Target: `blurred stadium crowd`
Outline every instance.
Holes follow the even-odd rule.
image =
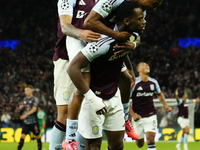
[[[56,116],[56,105],[53,96],[53,68],[52,57],[54,52],[53,48],[56,41],[57,21],[57,1],[13,0],[8,1],[0,0],[0,40],[9,40],[14,39],[22,41],[14,51],[10,48],[4,47],[0,50],[0,116],[8,119],[1,119],[1,125],[15,127],[21,125],[18,107],[24,96],[24,87],[29,84],[34,86],[34,95],[38,97],[41,104],[45,106],[45,111],[47,115],[47,120],[46,127],[53,127]],[[180,1],[168,0],[164,0],[163,4],[160,6],[156,12],[148,12],[146,17],[147,23],[146,29],[144,33],[141,37],[141,45],[136,49],[130,55],[134,69],[139,62],[143,61],[148,63],[151,68],[151,76],[157,79],[164,93],[166,98],[173,98],[176,87],[184,87],[190,94],[190,98],[194,98],[200,95],[200,49],[195,47],[181,48],[178,44],[178,38],[191,37],[199,37],[200,29],[200,12],[196,6],[200,6],[200,1],[192,0],[189,1],[185,0]],[[198,104],[195,110],[195,118],[200,118],[200,108]],[[200,127],[200,119],[195,119],[195,127]],[[158,110],[159,113],[166,113],[162,110]]]

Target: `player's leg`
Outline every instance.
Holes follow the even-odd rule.
[[[74,90],[74,86],[66,71],[68,67],[69,63],[69,61],[61,59],[56,60],[58,61],[54,61],[54,96],[56,101],[57,109],[57,121],[56,121],[51,133],[51,136],[49,150],[62,149],[62,143],[65,137],[66,131],[66,121],[68,113],[68,106],[69,100],[71,95]]]
[[[147,143],[148,145],[148,150],[156,150],[155,141],[155,139],[154,141],[156,133],[154,132],[146,132]]]
[[[124,135],[124,131],[108,131],[104,130],[104,132],[107,138],[108,146],[108,150],[122,150],[124,146],[123,141]]]
[[[81,106],[84,97],[83,94],[79,92],[81,91],[76,90],[73,94],[72,98],[70,100],[68,107],[68,114],[66,130],[66,137],[64,141],[63,142],[63,148],[65,149],[66,146],[69,145],[70,148],[70,145],[76,145],[76,138],[76,134],[78,126],[78,116]],[[68,37],[67,40],[67,46],[69,58],[70,62],[76,55],[86,44],[84,41],[77,39],[76,39],[72,37]],[[83,75],[89,86],[90,83],[90,79],[89,66],[88,66],[83,69],[82,68]],[[67,144],[68,142],[69,144]]]
[[[101,149],[102,137],[101,138],[93,139],[85,139],[85,149],[88,150],[100,150]]]
[[[139,137],[137,133],[131,123],[128,117],[129,117],[129,108],[130,102],[129,104],[130,96],[131,89],[132,83],[132,77],[128,72],[125,66],[124,68],[123,66],[119,82],[119,88],[121,93],[121,97],[123,105],[125,118],[125,124],[126,130],[125,130],[127,135],[133,139],[136,139],[136,141]]]
[[[148,146],[148,150],[156,150],[155,140],[155,136],[157,131],[157,116],[155,115],[148,117],[144,119],[145,123],[144,128],[144,130],[146,134],[147,142]]]
[[[181,148],[180,147],[184,140],[184,149],[187,150],[188,149],[187,140],[188,142],[189,130],[189,119],[186,119],[182,117],[178,117],[177,121],[181,128],[182,128],[183,132],[182,136],[180,138],[179,142],[176,146],[177,150],[181,150]]]
[[[78,144],[78,149],[81,150],[85,150],[85,140],[83,136],[77,131],[76,136],[76,141],[78,141],[77,146]]]
[[[22,133],[20,140],[20,142],[18,144],[18,150],[21,150],[24,144],[24,140],[26,136],[27,135]]]
[[[24,144],[24,140],[26,136],[29,132],[30,131],[29,126],[30,125],[23,124],[22,128],[22,132],[21,136],[20,141],[18,144],[18,150],[21,150]]]
[[[33,123],[35,124],[31,124],[30,127],[31,133],[32,131],[35,136],[37,141],[38,150],[42,150],[42,143],[40,135],[40,131],[39,124],[37,123]]]
[[[184,150],[188,150],[188,143],[187,145],[188,141],[189,131],[189,126],[185,126],[187,127],[183,128],[184,138]]]
[[[108,149],[113,150],[122,150],[124,146],[123,143],[124,133],[125,129],[124,124],[125,120],[124,117],[123,106],[121,102],[121,95],[119,89],[118,90],[115,95],[108,101],[104,101],[108,109],[108,111],[105,115],[105,120],[103,126],[104,132],[107,138],[108,144]]]
[[[136,140],[136,144],[139,148],[143,147],[144,143],[144,137],[145,133],[144,130],[144,126],[145,122],[144,124],[144,118],[139,119],[138,121],[134,121],[133,119],[133,125],[135,129],[139,136],[138,140]]]

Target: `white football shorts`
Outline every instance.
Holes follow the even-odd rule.
[[[59,58],[58,60],[54,61],[53,60],[54,66],[54,97],[56,101],[56,105],[68,105],[70,97],[75,89],[75,87],[73,83],[68,75],[67,70],[69,63],[69,61],[68,60],[64,60]]]
[[[158,116],[154,115],[153,116],[142,118],[137,121],[132,120],[133,124],[134,127],[139,136],[139,140],[140,139],[144,138],[144,134],[147,132],[155,132],[156,134],[157,130],[157,117]]]
[[[86,46],[86,42],[80,39],[72,38],[74,37],[67,36],[66,40],[66,44],[69,58],[70,63],[73,59],[78,53],[80,51]],[[84,72],[90,72],[90,68],[89,63],[88,65],[84,67],[81,71]]]
[[[181,128],[182,129],[186,127],[187,125],[189,128],[189,119],[188,118],[178,117],[177,121]]]
[[[125,123],[124,117],[123,106],[121,102],[121,98],[119,88],[115,95],[111,99],[107,100],[104,101],[107,107],[108,112],[104,115],[97,115],[96,113],[91,106],[89,102],[85,99],[83,101],[81,109],[79,114],[78,129],[79,132],[84,138],[89,139],[94,139],[102,137],[102,130],[113,131],[124,131],[125,129],[124,125]]]

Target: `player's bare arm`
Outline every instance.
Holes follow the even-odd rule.
[[[163,105],[165,109],[169,112],[173,111],[171,110],[173,109],[169,106],[167,104],[165,100],[164,94],[161,92],[161,93],[157,95],[160,101]]]
[[[175,98],[178,103],[179,103],[179,102],[178,89],[179,89],[178,87],[175,91]]]
[[[28,116],[32,114],[37,111],[37,107],[33,107],[27,114],[22,114],[24,115],[20,116],[20,119],[23,120]]]
[[[90,90],[89,85],[85,80],[83,75],[81,71],[81,69],[85,67],[89,62],[87,58],[84,56],[82,52],[79,52],[76,56],[71,62],[69,66],[67,71],[70,77],[74,84],[80,92],[85,95],[88,100],[89,98],[90,104],[91,102],[93,107],[94,105],[94,109],[98,115],[105,114],[107,112],[107,108],[106,108],[104,103],[102,99],[98,97]]]
[[[135,113],[132,108],[131,103],[129,106],[129,112],[132,117],[133,117],[134,121],[136,121],[140,119],[142,117],[140,115]]]
[[[103,19],[103,17],[96,12],[92,10],[88,16],[87,17],[84,23],[84,27],[86,27],[86,28],[99,33],[107,35],[114,38],[115,39],[119,41],[123,41],[122,42],[129,40],[129,38],[131,35],[130,33],[123,31],[125,32],[117,32],[109,28],[101,22]]]
[[[128,55],[127,56],[124,61],[125,64],[128,70],[128,73],[131,75],[132,81],[131,89],[134,87],[136,78],[135,75],[135,73],[134,73],[132,64]]]
[[[61,27],[63,34],[76,38],[80,38],[87,42],[94,42],[99,40],[97,39],[101,37],[102,36],[98,33],[94,32],[90,30],[85,30],[79,29],[75,27],[71,24],[72,20],[72,17],[68,15],[61,15],[60,18]]]
[[[200,102],[200,98],[198,97],[195,99],[189,99],[190,101],[190,103]]]

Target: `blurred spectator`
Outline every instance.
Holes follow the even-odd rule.
[[[20,115],[19,110],[17,107],[12,114],[11,117],[11,127],[15,129],[21,127],[22,127],[22,122],[20,118]]]
[[[3,115],[1,117],[1,127],[9,127],[9,125],[11,117],[7,111],[3,110]]]

